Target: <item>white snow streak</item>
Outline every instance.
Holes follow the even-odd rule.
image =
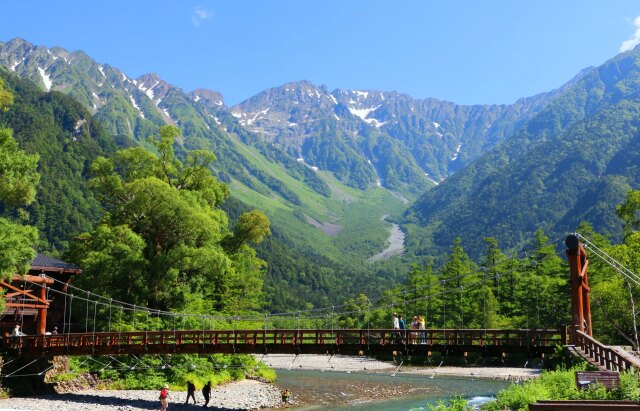
[[[132,95],[128,94],[130,95],[128,95],[133,106],[137,109],[139,113],[142,118],[145,118],[144,114],[140,108],[137,104]]]
[[[453,156],[452,155],[451,161],[453,161],[457,160],[460,150],[462,146],[462,143],[459,143]]]
[[[430,177],[428,173],[424,173],[424,174],[430,182],[431,182],[437,186],[438,184],[439,186],[439,182],[436,181]]]
[[[25,58],[22,58],[21,60],[15,63],[11,66],[10,65],[10,70],[12,71],[16,71],[15,70],[17,66],[25,61]]]
[[[362,120],[367,121],[366,118],[370,113],[376,110],[380,107],[380,105],[372,108],[361,109],[357,109],[349,107],[349,111],[354,115],[361,118]]]
[[[45,72],[45,70],[40,67],[38,67],[38,70],[43,80],[46,90],[46,91],[50,91],[52,84],[52,82],[49,75]]]
[[[194,97],[194,101],[197,102],[201,99],[199,95],[197,95]]]
[[[106,77],[106,76],[103,70],[103,68],[104,67],[100,66],[98,68],[103,77],[107,78]]]

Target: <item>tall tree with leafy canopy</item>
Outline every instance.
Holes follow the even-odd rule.
[[[448,310],[446,324],[449,326],[464,328],[469,325],[466,322],[470,320],[471,307],[474,296],[469,293],[469,286],[473,285],[476,286],[480,277],[473,262],[466,253],[461,244],[461,240],[459,237],[454,240],[451,250],[451,254],[448,260],[441,268],[441,274],[445,296],[443,298]]]
[[[94,177],[90,182],[105,210],[101,223],[92,233],[86,233],[78,237],[72,246],[70,256],[84,268],[88,285],[96,279],[107,286],[106,291],[115,296],[126,296],[129,301],[156,309],[187,309],[207,312],[228,310],[239,311],[258,308],[262,301],[261,294],[264,263],[255,256],[254,250],[247,246],[247,242],[258,242],[269,233],[269,221],[261,212],[253,211],[242,216],[235,233],[230,232],[226,213],[219,208],[229,194],[229,188],[211,174],[210,167],[216,156],[207,151],[191,151],[182,162],[174,155],[173,143],[181,133],[176,127],[164,126],[159,129],[160,136],[150,141],[158,151],[158,156],[139,147],[118,151],[113,159],[99,158],[90,167]],[[230,249],[225,244],[234,244]]]
[[[18,214],[26,219],[26,212],[18,207],[31,204],[35,198],[36,188],[40,177],[37,171],[38,155],[29,155],[20,149],[9,128],[0,128],[0,200],[7,205],[18,208]],[[28,271],[29,263],[33,258],[35,254],[33,247],[37,243],[38,234],[35,228],[11,221],[9,219],[0,217],[0,274],[1,278],[7,278],[16,273],[24,273]],[[12,95],[5,89],[2,79],[0,79],[0,111],[6,111],[13,101]]]

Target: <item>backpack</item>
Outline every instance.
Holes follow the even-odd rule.
[[[167,390],[163,388],[160,393],[160,394],[159,398],[161,399],[165,399],[167,396]]]

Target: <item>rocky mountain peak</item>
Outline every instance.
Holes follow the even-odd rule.
[[[195,89],[189,93],[189,97],[191,97],[196,103],[201,104],[211,109],[217,110],[226,107],[224,103],[223,95],[219,92],[207,89]]]
[[[139,90],[143,92],[153,101],[156,106],[160,105],[161,100],[166,96],[169,91],[175,87],[164,81],[155,73],[149,73],[141,76],[136,79],[136,85]]]

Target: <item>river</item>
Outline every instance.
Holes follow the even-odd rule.
[[[427,404],[456,395],[461,395],[474,401],[481,401],[486,397],[491,397],[512,383],[501,380],[477,379],[466,377],[435,376],[401,373],[394,375],[390,373],[360,373],[278,370],[277,386],[282,389],[288,389],[294,394],[295,402],[299,405],[292,405],[290,409],[301,410],[323,410],[327,409],[343,411],[360,410],[400,410],[427,409]]]

